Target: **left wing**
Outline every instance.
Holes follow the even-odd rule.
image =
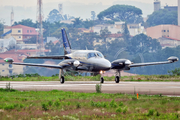
[[[145,66],[156,65],[163,64],[174,63],[171,61],[166,61],[162,62],[156,62],[142,63],[137,63],[129,65],[129,67],[138,67]]]
[[[130,64],[129,67],[135,67],[148,66],[153,65],[166,64],[176,62],[179,60],[177,57],[170,57],[169,56],[168,61],[160,62],[152,62],[144,63],[140,63]]]
[[[126,59],[119,59],[112,62],[112,68],[111,69],[126,70],[130,70],[131,67],[137,67],[146,66],[155,65],[164,64],[173,63],[179,60],[177,57],[170,57],[169,56],[168,61],[159,62],[155,62],[141,63],[132,63],[130,60]]]

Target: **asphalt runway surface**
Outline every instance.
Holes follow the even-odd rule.
[[[105,81],[102,85],[102,89],[101,89],[103,93],[120,93],[135,94],[133,93],[152,95],[156,94],[169,95],[176,96],[180,96],[180,82],[122,82],[118,83],[118,84],[112,81]],[[0,88],[6,88],[6,84],[10,82],[10,86],[14,89],[22,91],[30,90],[37,91],[41,91],[60,90],[66,91],[83,92],[96,92],[95,86],[97,85],[95,84],[99,84],[99,81],[65,81],[65,83],[61,85],[59,81],[0,81]]]

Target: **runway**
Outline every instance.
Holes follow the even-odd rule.
[[[135,94],[133,93],[152,95],[157,94],[177,96],[180,96],[180,82],[121,82],[117,84],[113,81],[105,81],[102,85],[102,89],[101,89],[103,93],[120,93]],[[6,88],[6,84],[10,82],[10,86],[14,89],[22,91],[30,90],[37,91],[42,91],[59,90],[69,91],[82,92],[96,92],[96,90],[95,88],[96,84],[99,84],[99,81],[67,81],[63,84],[59,84],[61,83],[58,81],[0,81],[0,88]]]

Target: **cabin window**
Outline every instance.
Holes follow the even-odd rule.
[[[96,54],[94,53],[88,53],[88,58],[95,57],[96,57]]]
[[[103,58],[105,57],[101,54],[103,53],[97,52],[97,56]]]
[[[18,33],[21,33],[21,30],[18,30]]]

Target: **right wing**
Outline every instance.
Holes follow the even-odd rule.
[[[33,57],[29,56],[31,57],[27,56],[27,59],[70,59],[70,57],[63,55],[65,56],[31,56]]]
[[[64,64],[60,66],[61,65],[55,65],[45,64],[41,64],[27,63],[23,63],[13,62],[15,61],[11,58],[5,58],[4,61],[10,64],[19,65],[32,66],[42,67],[51,68],[62,69],[71,65],[67,64]]]

